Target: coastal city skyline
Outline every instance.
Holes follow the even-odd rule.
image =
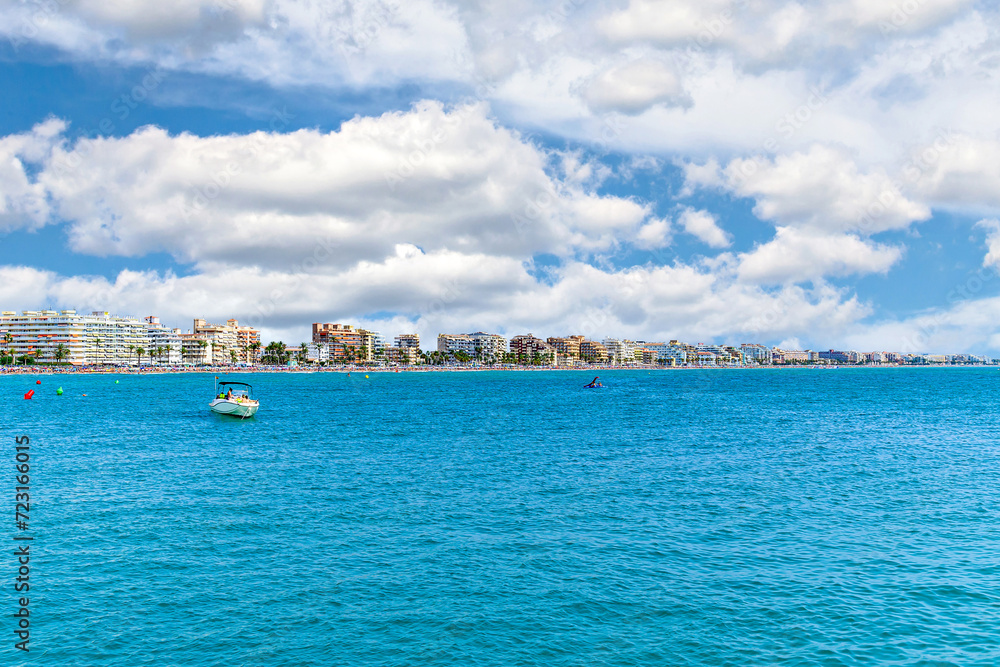
[[[144,355],[147,366],[172,367],[343,364],[389,366],[440,365],[525,365],[559,367],[601,366],[692,367],[797,365],[860,365],[995,364],[996,360],[983,355],[876,351],[788,349],[751,342],[737,344],[648,340],[576,334],[537,336],[530,332],[509,336],[491,332],[438,333],[432,345],[426,347],[417,333],[400,333],[389,339],[379,332],[344,323],[312,323],[310,340],[299,342],[263,339],[260,331],[231,317],[220,325],[195,317],[189,330],[165,325],[155,316],[138,317],[114,315],[106,311],[79,313],[74,310],[39,310],[35,311],[0,311],[0,365],[141,366]]]

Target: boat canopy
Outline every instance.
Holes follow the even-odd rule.
[[[245,393],[248,398],[252,398],[253,389],[251,385],[243,382],[227,381],[219,381],[217,384],[217,392],[225,393],[227,385],[239,391],[239,388],[245,388]]]

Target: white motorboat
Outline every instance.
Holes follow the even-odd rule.
[[[216,397],[209,405],[211,410],[219,414],[245,418],[253,416],[259,408],[259,401],[254,399],[252,386],[246,383],[228,382],[217,382]]]

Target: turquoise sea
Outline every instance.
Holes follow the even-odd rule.
[[[14,650],[16,558],[6,546],[0,559],[0,663],[32,665],[347,665],[1000,665],[1000,372],[995,369],[842,369],[810,370],[600,372],[605,389],[583,390],[594,372],[361,373],[228,375],[252,382],[263,406],[256,418],[242,421],[209,413],[213,375],[70,376],[0,377],[2,500],[8,547],[14,544],[14,437],[31,437],[31,653]]]

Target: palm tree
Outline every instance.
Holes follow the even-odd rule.
[[[162,346],[157,346],[155,350],[156,356],[161,362],[164,351],[164,347]]]
[[[261,348],[261,344],[259,341],[255,341],[249,345],[248,349],[252,352],[250,361],[255,364],[259,357],[258,353]]]
[[[305,363],[307,358],[308,352],[308,347],[307,343],[303,342],[300,345],[297,355],[298,360],[302,363]]]
[[[6,356],[11,356],[11,346],[13,341],[13,337],[11,333],[5,332],[3,338],[6,348]]]
[[[281,364],[286,363],[287,359],[286,345],[281,341],[272,341],[265,349],[264,357],[274,364]]]
[[[101,347],[102,339],[99,337],[95,337],[94,340],[97,351],[95,355],[96,358],[101,359],[100,363],[103,365],[103,358],[101,355]]]
[[[316,343],[317,353],[317,360],[321,360],[322,358],[322,353],[325,346],[324,344],[320,342],[321,343]]]
[[[202,357],[201,361],[204,362],[204,358],[205,354],[204,350],[208,347],[208,342],[205,340],[197,340],[198,347],[202,350],[201,358]]]
[[[141,358],[146,351],[143,347],[136,347],[135,350],[137,354],[138,360],[138,365],[141,369]]]
[[[230,354],[231,360],[234,365],[237,363],[238,359],[238,355],[236,351],[231,349]]]
[[[130,361],[131,353],[135,351],[136,347],[135,345],[130,345],[128,349],[129,349],[129,363]]]
[[[57,362],[64,360],[69,355],[69,351],[65,344],[60,343],[55,350],[54,357]]]

